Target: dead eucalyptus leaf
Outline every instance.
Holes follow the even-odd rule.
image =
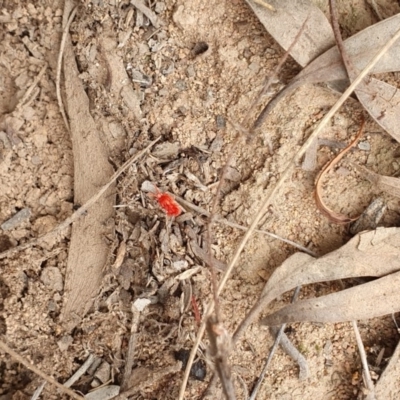
[[[400,384],[400,343],[398,343],[395,351],[390,360],[383,373],[376,384],[375,389],[375,397],[369,396],[366,397],[365,400],[386,399],[393,399],[397,398],[399,390]]]
[[[303,80],[302,84],[334,81],[339,80],[347,80],[348,77],[339,52],[336,46],[333,32],[330,24],[323,13],[316,6],[304,1],[283,2],[277,0],[269,2],[277,9],[277,12],[272,12],[256,4],[250,0],[246,0],[261,22],[274,39],[286,50],[292,43],[302,24],[310,13],[310,19],[306,26],[305,31],[291,52],[291,56],[302,66],[307,66],[297,76],[294,80]],[[382,47],[394,36],[400,25],[400,14],[396,14],[353,35],[344,42],[347,53],[358,70],[362,70]],[[400,51],[400,42],[393,45],[377,64],[373,68],[371,73],[381,73],[392,72],[400,70],[400,59],[398,55]],[[309,48],[304,52],[304,45]]]
[[[371,77],[360,84],[359,86],[355,91],[358,99],[374,120],[378,124],[397,141],[400,142],[400,122],[398,117],[400,112],[400,93],[398,89],[391,85]],[[351,80],[355,79],[356,75],[351,75]]]
[[[374,120],[394,138],[400,142],[400,125],[397,117],[400,111],[400,95],[395,87],[371,77],[365,79],[357,89],[356,93],[360,102],[370,114]],[[283,98],[300,86],[308,83],[331,82],[336,89],[343,87],[342,80],[348,81],[348,75],[339,51],[336,46],[325,52],[306,67],[281,91],[272,99],[263,111],[263,115],[267,115],[277,104]],[[397,32],[400,25],[400,13],[392,17],[371,26],[351,37],[344,42],[345,52],[354,65],[354,71],[349,75],[352,81],[355,77],[390,39]],[[293,7],[292,3],[284,3],[280,13],[273,13],[267,10],[259,11],[261,7],[251,6],[269,32],[284,48],[288,48],[287,44],[282,43],[280,37],[286,35],[287,24],[294,24],[293,18],[290,13]],[[400,60],[398,56],[400,49],[400,40],[391,47],[373,69],[372,73],[392,72],[400,70]],[[276,14],[280,16],[281,27],[276,29],[268,23],[269,19],[273,20],[275,16],[265,17],[270,14]],[[303,36],[313,35],[317,38],[312,30],[308,30],[310,25],[308,22]],[[325,16],[315,13],[316,18],[325,18]],[[321,40],[321,50],[324,46],[325,40]],[[262,118],[257,126],[262,124]],[[275,2],[271,3],[275,8]]]
[[[346,52],[351,59],[356,69],[360,71],[366,67],[366,66],[385,44],[395,35],[399,28],[400,24],[400,13],[392,17],[375,24],[363,30],[344,41],[344,45]],[[321,55],[313,61],[296,76],[293,80],[303,80],[303,83],[311,83],[326,82],[340,80],[347,80],[348,76],[339,51],[336,45]],[[392,72],[400,70],[400,59],[398,55],[400,51],[400,42],[397,42],[391,47],[377,64],[373,68],[371,73],[381,73]]]
[[[400,125],[398,117],[400,110],[400,94],[395,87],[386,83],[371,77],[367,77],[361,81],[355,90],[358,99],[374,120],[394,138],[400,142],[400,135],[399,131]],[[352,82],[358,77],[360,70],[354,65],[353,58],[349,56],[343,42],[338,22],[338,16],[335,0],[330,0],[330,5],[332,24],[338,48],[341,54],[342,60],[350,80]]]
[[[372,229],[376,229],[384,214],[386,212],[387,206],[385,202],[382,198],[378,197],[370,203],[371,204],[367,207],[356,221],[350,225],[350,232],[353,236],[363,231],[371,230]]]
[[[377,228],[376,230],[360,233],[339,249],[317,259],[302,253],[296,253],[290,257],[279,267],[273,273],[264,288],[261,297],[269,302],[289,290],[301,285],[326,281],[366,276],[380,277],[400,270],[400,228]]]
[[[263,319],[261,323],[267,325],[279,325],[285,323],[304,321],[317,322],[333,323],[372,318],[400,311],[400,272],[396,272],[382,278],[348,289],[322,297],[300,301],[285,307]],[[384,258],[384,254],[380,255]]]
[[[393,281],[397,283],[396,279],[400,279],[400,274],[396,275],[400,269],[400,228],[379,228],[375,230],[360,233],[339,249],[320,258],[316,259],[302,253],[297,253],[290,257],[274,272],[264,288],[259,303],[258,312],[267,307],[270,302],[285,292],[301,285],[319,282],[358,277],[381,277],[391,274]],[[345,318],[349,316],[349,320],[365,318],[392,312],[390,307],[397,301],[397,310],[400,310],[400,298],[396,298],[396,292],[400,293],[397,287],[390,289],[390,280],[379,280],[371,282],[365,292],[359,287],[348,289],[343,296],[347,300],[343,301],[349,311],[345,310],[334,312],[329,308],[329,304],[339,304],[342,300],[336,297],[325,303],[325,296],[307,302],[306,307],[300,315],[300,309],[296,309],[297,318],[305,318],[305,310],[311,310],[307,318],[333,318]],[[366,300],[362,296],[373,297],[376,289],[381,299],[377,296],[372,303],[376,308],[376,313],[372,310],[368,309],[365,314],[356,314],[358,307],[350,308],[351,301],[361,303]],[[283,318],[293,318],[284,312],[285,307],[280,314],[275,313],[263,320],[264,323],[273,325],[293,321]],[[322,317],[324,310],[328,310],[330,316]],[[347,297],[347,291],[354,289],[351,296]],[[275,319],[275,315],[282,316],[282,320]],[[387,299],[387,304],[378,305],[379,301],[385,303]],[[368,303],[360,308],[366,308]],[[321,313],[316,312],[320,309]]]
[[[400,179],[395,177],[386,176],[378,174],[370,170],[363,166],[353,163],[350,164],[355,167],[361,175],[363,177],[370,181],[375,187],[385,192],[397,197],[400,197]]]
[[[264,26],[274,39],[286,50],[291,46],[306,19],[308,19],[305,31],[297,40],[296,44],[292,49],[290,55],[303,67],[325,51],[335,45],[334,36],[330,24],[321,10],[313,4],[306,1],[294,1],[268,0],[268,3],[275,9],[273,10],[258,3],[258,1],[250,0],[245,0]]]
[[[266,284],[258,301],[238,327],[233,337],[235,343],[241,335],[251,323],[255,321],[262,311],[266,309],[271,302],[282,294],[299,286],[319,282],[358,277],[379,277],[400,271],[400,228],[378,228],[373,231],[363,232],[355,236],[346,244],[339,249],[326,255],[316,259],[304,253],[296,253],[290,257],[279,267],[274,272]]]

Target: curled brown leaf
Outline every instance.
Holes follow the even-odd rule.
[[[355,167],[361,175],[363,177],[370,181],[375,187],[385,192],[397,197],[400,197],[400,178],[393,177],[381,175],[374,172],[370,170],[363,166],[353,163],[350,164]]]
[[[358,216],[353,218],[347,216],[336,212],[330,209],[324,202],[321,195],[322,181],[325,176],[344,156],[351,148],[355,146],[362,134],[365,122],[363,118],[358,134],[355,139],[346,147],[333,159],[326,165],[317,177],[316,182],[315,199],[317,207],[322,214],[328,218],[331,222],[342,225],[349,223],[358,219]]]

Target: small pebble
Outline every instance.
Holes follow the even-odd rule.
[[[371,147],[369,142],[365,141],[358,143],[358,148],[361,150],[366,151],[370,151]]]
[[[31,212],[29,208],[24,208],[18,212],[12,217],[6,221],[1,225],[1,227],[4,231],[13,229],[20,225],[24,222],[28,220],[31,215]]]
[[[73,339],[72,336],[68,335],[64,336],[56,343],[61,351],[67,351],[69,346],[73,343]]]
[[[96,378],[103,383],[106,383],[110,378],[111,368],[110,364],[104,361],[97,370],[94,375],[95,379]]]
[[[180,79],[176,81],[175,86],[179,91],[183,91],[187,90],[187,86],[185,81]]]
[[[225,118],[221,115],[217,115],[216,120],[217,128],[220,129],[224,129],[226,126],[226,122]]]
[[[40,279],[50,290],[57,291],[59,292],[63,290],[63,279],[62,275],[60,271],[57,267],[47,267],[43,269]]]
[[[162,13],[166,8],[166,6],[164,2],[157,2],[155,5],[155,12],[158,14]]]
[[[193,65],[191,65],[187,68],[186,73],[189,78],[191,78],[195,77],[196,73]]]

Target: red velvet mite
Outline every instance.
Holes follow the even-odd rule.
[[[157,193],[150,194],[155,197],[158,203],[168,216],[172,217],[176,217],[180,215],[182,211],[181,207],[179,205],[174,199],[172,196],[165,192],[160,192],[158,188],[156,187],[155,186]]]

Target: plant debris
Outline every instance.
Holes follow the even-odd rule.
[[[351,149],[357,144],[363,132],[364,125],[365,121],[363,120],[360,128],[358,133],[353,141],[345,148],[332,160],[325,166],[318,176],[316,180],[315,198],[317,207],[321,212],[324,215],[332,222],[338,224],[346,224],[353,221],[358,220],[359,216],[351,218],[339,213],[329,209],[324,202],[322,198],[321,192],[322,186],[322,180],[329,172],[344,156]]]

